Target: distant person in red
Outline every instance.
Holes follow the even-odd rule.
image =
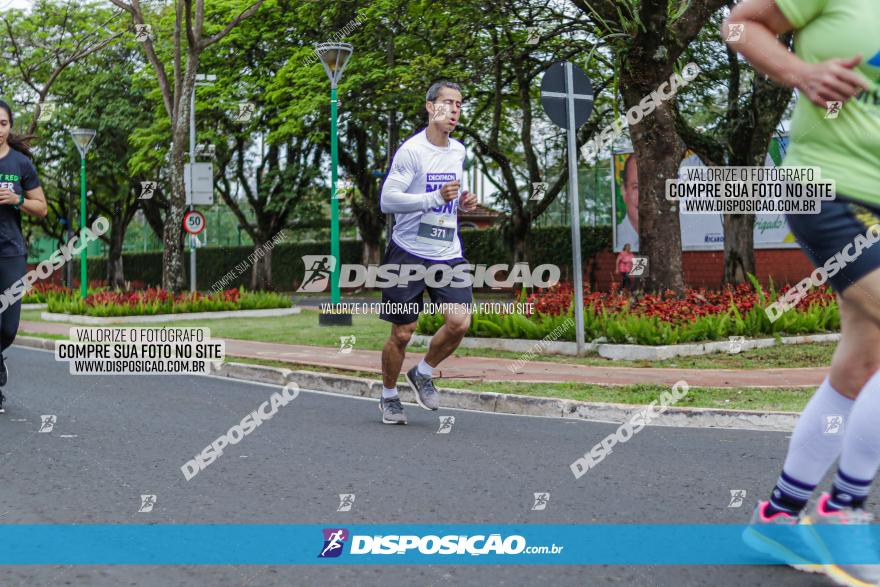
[[[621,289],[627,289],[631,288],[630,276],[629,275],[633,268],[633,260],[634,256],[631,251],[631,247],[629,243],[627,243],[617,257],[616,263],[617,271],[621,276]]]

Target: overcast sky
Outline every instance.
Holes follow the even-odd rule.
[[[32,0],[0,0],[0,10],[14,8],[28,8],[32,6]]]

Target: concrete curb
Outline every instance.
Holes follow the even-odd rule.
[[[701,343],[651,346],[645,345],[615,344],[590,342],[583,345],[586,352],[597,352],[600,356],[613,360],[662,360],[680,356],[695,356],[721,352],[735,354],[744,350],[770,347],[780,344],[774,337],[761,339],[744,339],[736,352],[732,349],[733,341],[716,341]],[[460,344],[460,348],[483,349],[525,353],[552,354],[571,356],[577,356],[576,343],[564,341],[543,341],[539,340],[465,337]],[[801,344],[815,342],[833,342],[839,340],[839,333],[781,337],[782,344]],[[412,343],[416,346],[428,346],[431,336],[415,334],[412,338]]]
[[[646,407],[637,405],[603,403],[487,392],[473,392],[461,389],[439,388],[442,407],[507,414],[625,422]],[[382,381],[340,375],[230,362],[215,365],[214,375],[281,386],[291,382],[296,383],[300,388],[358,397],[379,399],[382,388]],[[649,425],[681,427],[738,429],[792,432],[800,414],[788,412],[768,412],[703,408],[683,408],[671,406]],[[13,344],[54,351],[54,340],[19,335]],[[413,391],[407,383],[398,386],[404,394],[403,399],[412,401]]]
[[[461,389],[439,388],[442,407],[506,414],[617,422],[624,422],[643,410],[645,406],[593,402],[486,392],[473,392]],[[320,391],[343,395],[379,399],[383,384],[378,380],[231,362],[216,365],[212,375],[281,386],[294,382],[302,389]],[[650,425],[680,427],[735,429],[788,432],[793,430],[799,416],[797,413],[726,410],[708,408],[681,408],[672,406],[652,421]],[[54,351],[54,340],[23,336],[18,336],[13,344]],[[398,386],[402,392],[404,401],[412,401],[413,391],[407,383]]]
[[[46,321],[95,325],[106,325],[120,323],[147,323],[170,322],[223,318],[273,317],[297,314],[301,313],[301,307],[286,308],[208,312],[170,314],[164,314],[140,316],[99,317],[46,312],[41,312],[41,319]]]
[[[461,389],[439,388],[442,407],[506,414],[618,422],[624,422],[643,410],[645,406],[603,403],[486,392],[473,392]],[[215,374],[236,379],[265,382],[282,386],[289,382],[296,383],[300,388],[358,397],[379,399],[383,385],[380,381],[354,377],[226,362]],[[707,408],[680,408],[672,406],[649,425],[681,427],[737,429],[768,431],[792,432],[800,414],[785,412],[769,412],[726,410]],[[398,386],[402,394],[402,400],[414,403],[411,386],[403,384]]]

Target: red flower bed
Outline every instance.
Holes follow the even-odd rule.
[[[142,304],[162,303],[171,302],[175,304],[186,302],[192,302],[205,299],[238,303],[241,292],[237,289],[229,289],[215,294],[205,295],[198,291],[189,293],[182,292],[174,295],[161,288],[147,288],[146,290],[132,291],[103,291],[90,294],[85,298],[85,305],[92,306],[108,304],[128,306],[136,306]]]
[[[719,290],[687,289],[681,297],[669,290],[657,295],[647,293],[634,301],[629,295],[614,289],[610,292],[591,292],[585,283],[584,290],[584,305],[599,311],[603,309],[609,313],[617,313],[629,308],[630,313],[659,318],[665,322],[678,323],[694,320],[701,316],[728,312],[733,303],[742,315],[748,313],[752,308],[761,304],[758,294],[749,283]],[[562,283],[554,287],[531,294],[527,299],[527,303],[533,303],[535,311],[542,314],[558,315],[568,312],[574,297],[572,284]],[[825,306],[836,299],[831,291],[828,287],[811,290],[800,303],[798,308],[806,308],[813,304]],[[768,302],[775,300],[771,293],[763,292]],[[780,298],[790,287],[785,287],[779,293]]]

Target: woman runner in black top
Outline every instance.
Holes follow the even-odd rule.
[[[26,259],[27,251],[21,228],[21,212],[44,218],[47,214],[47,203],[31,158],[29,143],[32,137],[13,134],[13,111],[6,102],[0,101],[0,295],[9,289],[11,285],[23,277],[27,271]],[[21,302],[17,300],[0,313],[0,413],[4,412],[4,396],[1,389],[7,385],[8,375],[3,354],[15,338],[19,325]]]

